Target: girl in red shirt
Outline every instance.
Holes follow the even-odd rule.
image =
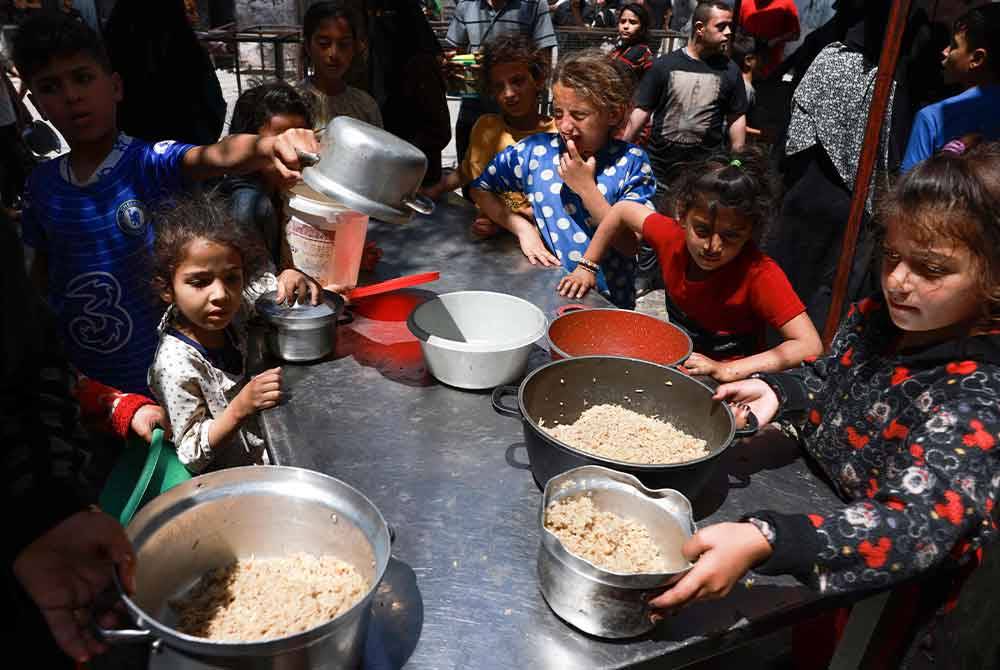
[[[595,285],[595,275],[589,268],[600,262],[609,244],[624,227],[638,235],[653,247],[660,259],[670,320],[686,329],[692,337],[695,351],[683,365],[689,373],[709,375],[722,383],[745,378],[754,373],[778,371],[797,366],[807,358],[822,353],[819,335],[781,268],[758,249],[752,238],[773,207],[773,196],[764,159],[752,154],[740,154],[740,158],[720,156],[690,167],[676,190],[678,220],[648,210],[647,206],[627,201],[617,203],[602,221],[577,269],[560,281],[557,289],[562,296],[581,298]],[[784,341],[765,351],[764,338],[767,326],[777,329]]]

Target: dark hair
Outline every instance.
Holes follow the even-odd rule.
[[[313,115],[310,106],[296,89],[284,81],[275,80],[254,86],[244,91],[235,103],[229,129],[230,134],[248,133],[255,134],[275,116],[283,114],[288,115],[298,115],[304,118],[307,129],[313,126]]]
[[[14,38],[12,52],[14,63],[20,75],[30,88],[35,76],[55,59],[71,57],[82,53],[91,58],[106,72],[112,72],[110,62],[97,34],[85,24],[62,13],[43,12],[31,17],[21,25]]]
[[[1000,6],[992,3],[971,9],[962,15],[954,22],[953,34],[964,33],[965,39],[970,50],[983,48],[987,54],[987,66],[996,75],[1000,75]]]
[[[611,110],[622,109],[624,115],[630,107],[634,84],[634,77],[616,60],[609,59],[606,54],[596,47],[571,53],[561,58],[556,65],[552,79],[553,85],[560,84],[575,91],[579,95],[587,99],[599,109]]]
[[[671,186],[670,192],[674,193],[674,212],[679,220],[702,198],[706,199],[711,212],[720,207],[737,209],[751,221],[755,236],[759,236],[765,223],[772,218],[777,200],[775,180],[765,155],[758,149],[751,147],[740,153],[719,153],[702,162],[680,166],[680,175]]]
[[[619,22],[622,15],[626,11],[632,12],[638,19],[640,24],[640,28],[635,38],[635,43],[640,44],[648,42],[649,38],[648,32],[650,28],[650,17],[647,9],[643,5],[634,2],[623,5],[619,10],[618,15]]]
[[[729,46],[729,51],[731,59],[738,67],[743,68],[747,57],[756,55],[758,51],[758,45],[755,37],[745,32],[739,31],[731,38]]]
[[[527,37],[517,33],[512,33],[499,36],[484,45],[482,55],[479,82],[481,91],[487,96],[491,96],[490,71],[495,65],[502,64],[522,63],[527,66],[535,80],[541,84],[545,83],[550,63],[547,52],[537,48]]]
[[[701,0],[693,10],[691,24],[691,34],[693,35],[695,31],[695,27],[697,23],[707,24],[710,19],[713,9],[733,13],[733,7],[727,3],[719,0]]]
[[[342,1],[325,1],[312,4],[307,10],[303,19],[302,58],[307,69],[311,63],[308,53],[308,47],[314,33],[318,30],[321,23],[326,20],[342,18],[346,21],[355,40],[359,39],[359,31],[360,19],[355,11],[344,5]]]
[[[994,142],[973,147],[960,154],[949,151],[941,152],[920,163],[899,179],[883,200],[879,212],[879,219],[885,227],[890,221],[902,224],[914,239],[927,246],[943,240],[953,241],[967,248],[978,267],[980,296],[983,304],[983,313],[979,326],[985,329],[996,328],[1000,320],[1000,143]],[[975,138],[968,136],[962,138],[967,145],[976,145]]]
[[[226,200],[213,193],[194,193],[171,201],[169,205],[159,211],[156,218],[156,233],[152,256],[152,287],[158,300],[172,285],[175,272],[184,260],[188,244],[197,239],[204,239],[234,249],[240,254],[243,265],[244,282],[255,277],[266,267],[267,254],[254,232],[241,227],[234,218]]]

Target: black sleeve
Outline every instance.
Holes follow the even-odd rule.
[[[724,114],[728,117],[737,117],[746,114],[749,106],[746,94],[746,89],[738,70],[734,64],[730,63],[727,68],[726,77],[729,89],[727,99],[725,105]]]
[[[666,56],[657,59],[649,70],[641,80],[636,98],[636,106],[648,111],[655,110],[659,105],[663,97],[664,90],[668,83],[668,77],[669,67],[666,62]]]

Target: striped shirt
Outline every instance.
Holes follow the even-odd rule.
[[[156,328],[162,307],[158,305],[150,287],[148,259],[153,241],[151,215],[161,198],[184,187],[180,161],[191,145],[170,142],[149,143],[120,134],[109,158],[85,184],[72,183],[67,156],[40,164],[28,180],[27,202],[22,221],[23,242],[48,256],[48,297],[58,322],[70,363],[87,376],[122,391],[148,394],[146,377],[158,340]]]
[[[455,46],[471,52],[479,51],[485,42],[504,34],[519,33],[531,38],[537,48],[542,49],[556,47],[556,39],[547,1],[543,0],[509,0],[499,9],[494,9],[487,0],[459,0],[447,33],[447,40]]]

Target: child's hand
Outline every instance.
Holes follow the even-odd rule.
[[[557,292],[562,296],[577,299],[583,298],[590,290],[596,287],[596,278],[595,274],[579,266],[573,270],[573,272],[561,279],[557,287]]]
[[[153,430],[157,427],[163,428],[168,439],[172,436],[168,417],[164,409],[158,405],[149,404],[138,408],[133,415],[130,425],[131,431],[148,443],[151,442]]]
[[[471,227],[471,231],[474,236],[481,239],[489,238],[494,236],[500,231],[500,227],[487,217],[480,214],[475,220]]]
[[[720,598],[726,596],[737,581],[751,569],[771,556],[772,548],[759,529],[749,523],[721,523],[709,526],[699,531],[683,545],[682,552],[688,560],[695,562],[694,567],[678,582],[663,594],[650,601],[650,605],[658,609],[669,610],[679,609],[694,600]]]
[[[265,371],[255,376],[246,384],[233,401],[233,405],[237,405],[238,415],[242,418],[246,418],[262,410],[276,406],[281,401],[281,368],[274,368]]]
[[[312,130],[300,128],[291,128],[274,138],[272,153],[273,162],[287,189],[291,187],[301,178],[300,172],[302,167],[296,150],[311,153],[318,153],[320,147]]]
[[[698,353],[692,353],[682,366],[687,373],[693,375],[703,375],[710,376],[718,382],[724,383],[736,381],[740,378],[734,368],[726,363],[717,361]]]
[[[311,304],[315,305],[319,303],[322,289],[318,282],[299,270],[290,268],[283,271],[277,278],[277,290],[276,301],[280,304],[287,302],[295,302],[304,303],[308,297]]]
[[[738,405],[748,405],[757,419],[760,426],[764,426],[773,420],[779,408],[779,400],[769,385],[761,379],[747,379],[736,382],[724,384],[718,387],[713,397],[714,400],[723,401]]]
[[[550,266],[555,267],[561,264],[558,258],[549,252],[536,229],[533,226],[518,233],[518,239],[522,252],[528,259],[532,265]]]
[[[596,186],[596,158],[592,156],[584,162],[571,139],[566,141],[567,153],[561,155],[558,171],[561,177],[567,186],[579,195],[588,188]]]

